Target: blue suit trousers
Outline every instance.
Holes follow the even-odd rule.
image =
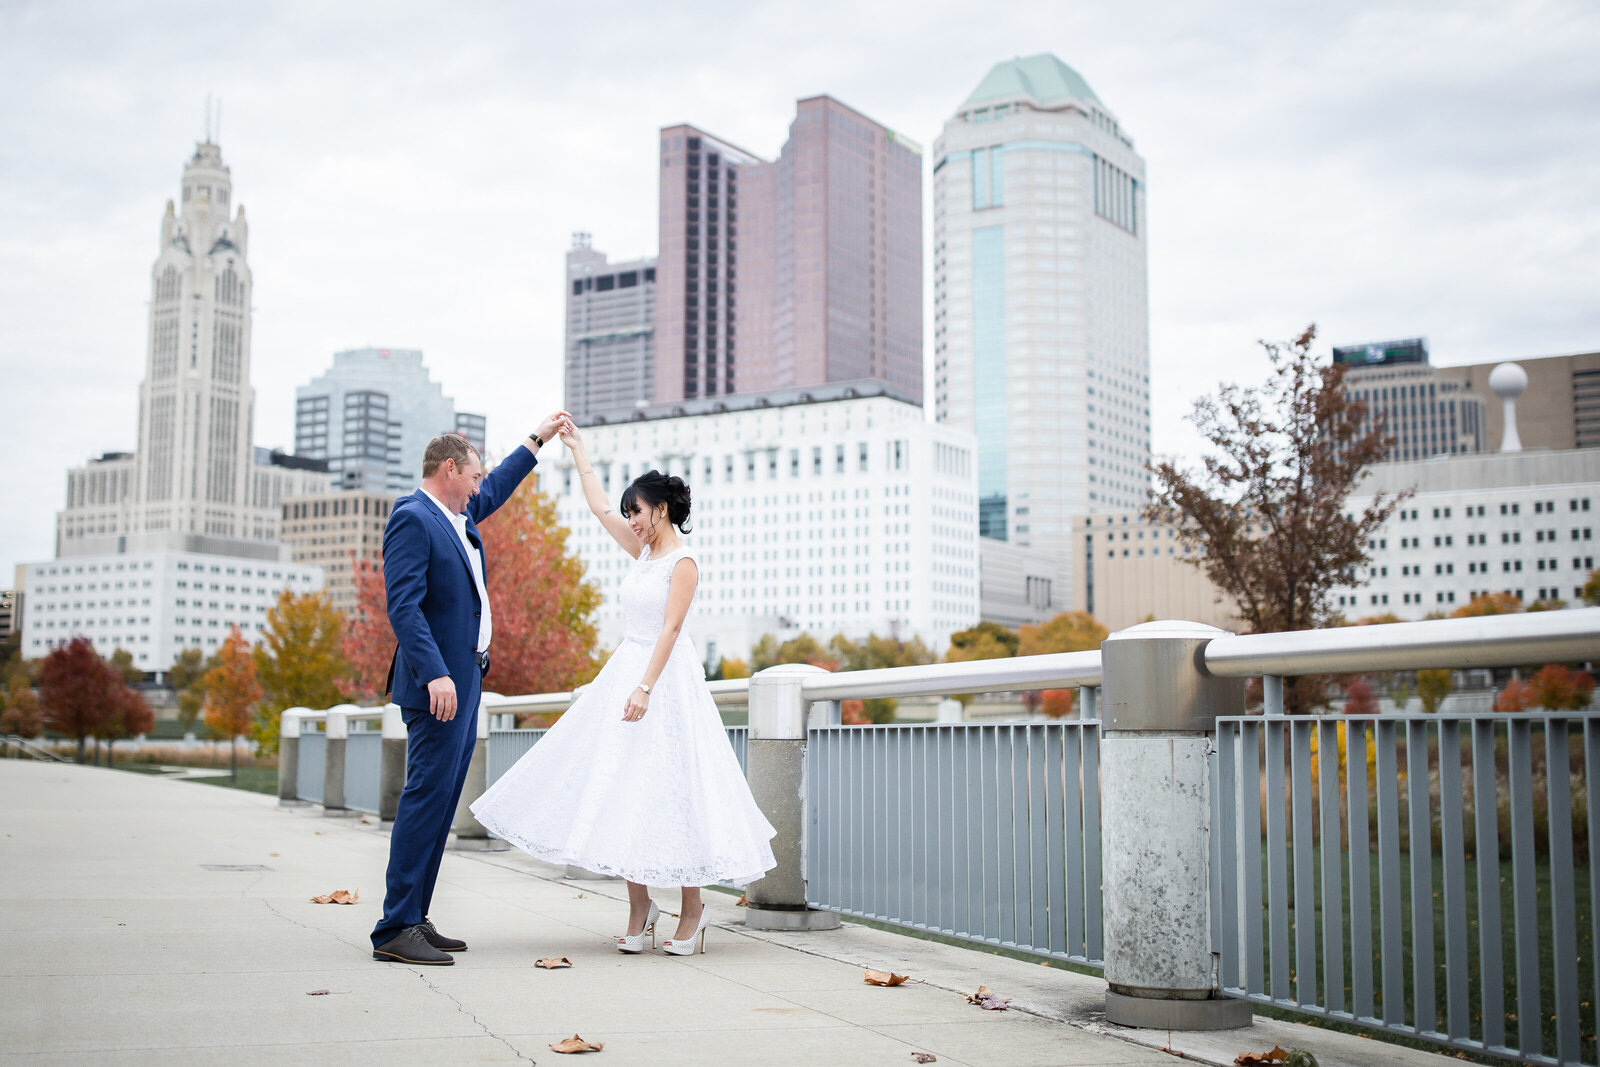
[[[392,829],[383,914],[371,937],[375,949],[407,927],[421,923],[428,915],[437,876],[477,738],[477,699],[471,700],[472,712],[459,711],[451,721],[441,722],[425,709],[401,709],[408,731],[406,780]]]

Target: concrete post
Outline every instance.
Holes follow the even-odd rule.
[[[947,697],[938,702],[935,722],[943,724],[963,723],[965,716],[965,707],[958,701]]]
[[[487,790],[489,722],[484,703],[481,699],[476,718],[477,737],[464,784],[458,803],[452,828],[455,836],[454,847],[462,850],[497,851],[509,848],[507,843],[491,836],[470,810],[470,804]],[[488,698],[496,694],[483,694]]]
[[[776,830],[772,846],[777,866],[747,888],[746,927],[763,930],[817,930],[838,928],[840,918],[835,914],[807,908],[804,873],[806,811],[805,802],[805,740],[809,717],[828,718],[830,708],[808,707],[800,685],[807,676],[822,672],[822,668],[801,664],[782,664],[761,671],[750,679],[747,777],[756,802]]]
[[[392,703],[384,707],[381,726],[381,751],[379,801],[379,818],[382,823],[392,823],[397,812],[399,798],[405,784],[407,764],[407,731],[400,707]]]
[[[340,816],[348,814],[345,803],[345,785],[346,753],[348,734],[348,704],[328,710],[326,719],[323,809],[325,815]]]
[[[280,743],[278,777],[278,798],[281,806],[297,806],[305,803],[298,797],[298,744],[301,726],[301,715],[307,709],[295,708],[283,711],[280,721]]]
[[[1243,711],[1243,680],[1211,678],[1201,667],[1204,645],[1227,632],[1197,623],[1167,621],[1141,624],[1111,635],[1103,644],[1103,720],[1100,750],[1106,1007],[1107,1021],[1126,1026],[1188,1030],[1230,1029],[1251,1025],[1249,1003],[1220,997],[1217,957],[1211,952],[1209,892],[1211,786],[1208,756],[1215,751],[1215,717]]]

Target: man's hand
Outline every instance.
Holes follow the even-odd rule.
[[[429,709],[430,713],[441,722],[448,722],[454,718],[457,708],[457,694],[452,678],[446,675],[429,681],[428,686],[430,704]]]
[[[570,421],[570,415],[565,411],[559,411],[549,416],[540,423],[536,431],[541,440],[547,443],[551,442],[559,433],[564,422]]]

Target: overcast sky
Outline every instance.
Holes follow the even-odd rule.
[[[292,445],[294,389],[328,366],[333,351],[367,344],[418,348],[459,409],[487,413],[491,450],[504,451],[561,402],[563,256],[575,229],[615,257],[656,251],[656,129],[687,120],[768,157],[782,145],[796,98],[826,92],[926,146],[996,61],[1050,51],[1084,75],[1147,159],[1154,443],[1158,452],[1196,453],[1182,416],[1220,380],[1258,380],[1257,338],[1283,338],[1316,321],[1326,344],[1426,335],[1436,364],[1478,362],[1600,349],[1600,6],[1589,0],[1495,0],[1481,3],[1049,2],[569,3],[67,3],[0,0],[0,377],[4,390],[0,588],[9,585],[11,563],[50,558],[67,468],[103,451],[134,447],[151,268],[163,210],[203,129],[206,94],[221,98],[220,144],[251,226],[257,444]]]

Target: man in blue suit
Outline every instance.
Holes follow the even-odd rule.
[[[391,668],[391,691],[408,728],[407,774],[393,826],[383,915],[372,934],[373,959],[448,966],[467,943],[438,933],[427,916],[435,882],[475,743],[482,678],[488,668],[493,616],[485,584],[486,562],[476,526],[506,502],[535,466],[538,449],[556,434],[567,413],[559,412],[546,419],[528,439],[485,477],[481,456],[463,436],[449,432],[433,439],[424,451],[422,487],[397,501],[387,523],[382,549],[388,615],[398,645]]]

